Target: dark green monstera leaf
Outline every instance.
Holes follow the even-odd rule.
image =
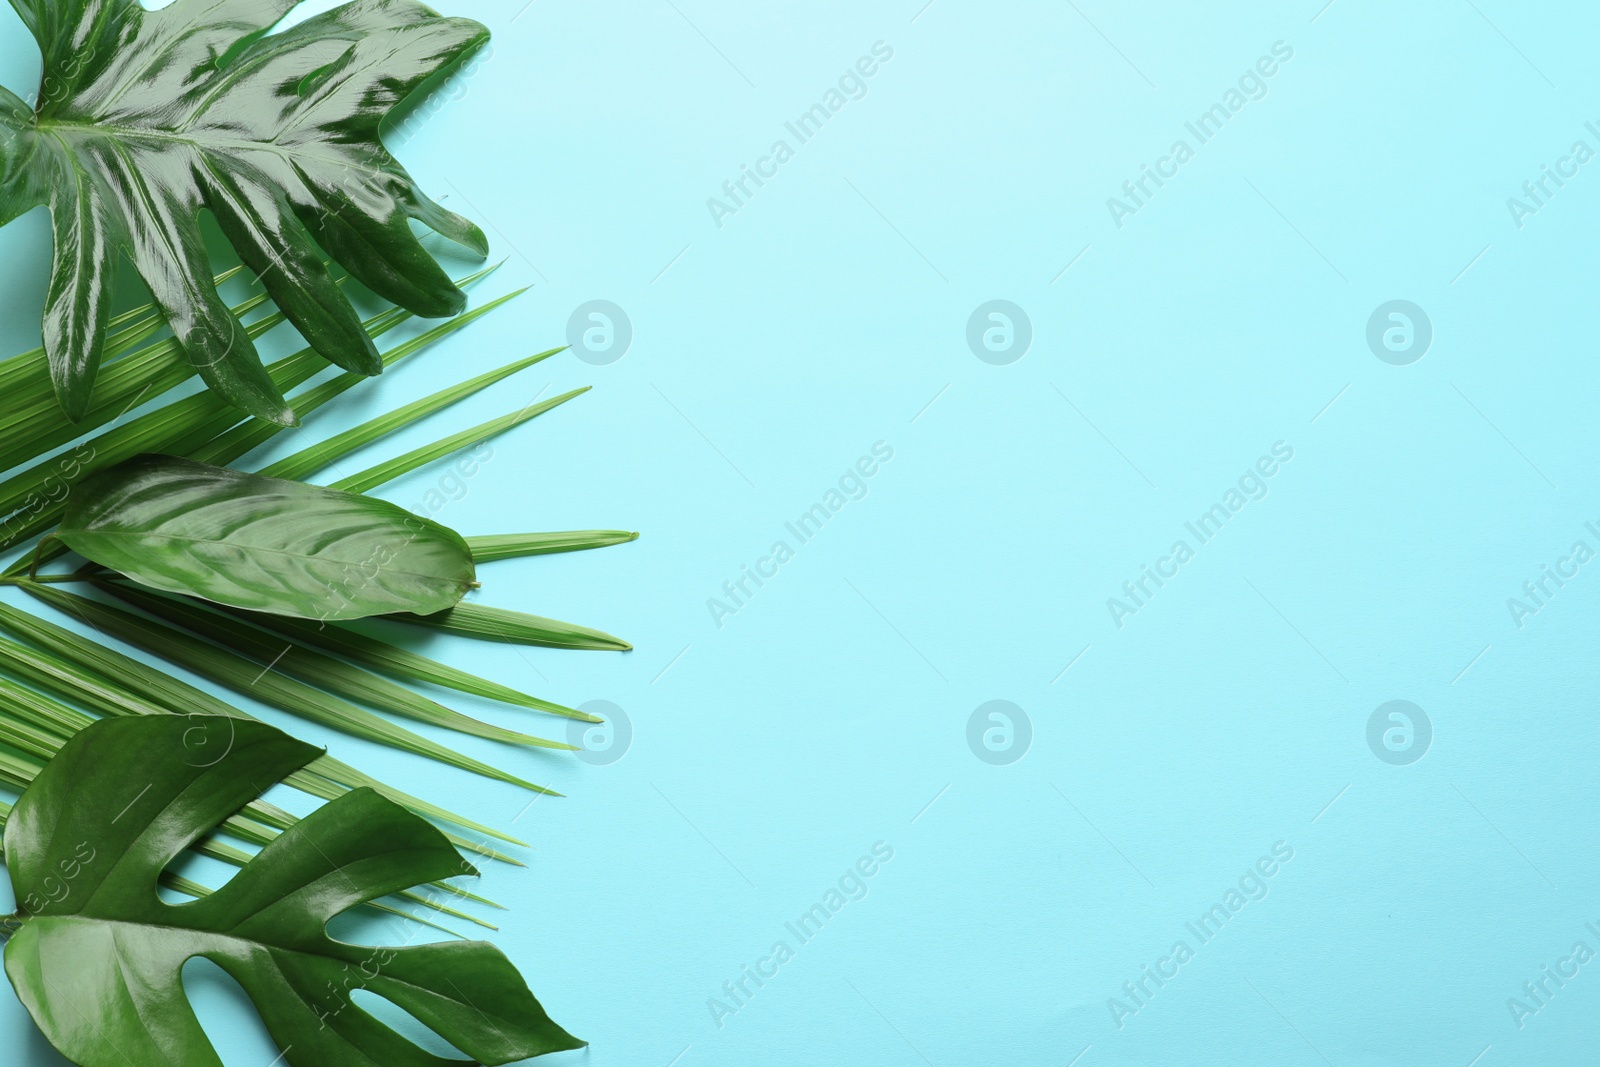
[[[291,1067],[447,1067],[464,1062],[430,1055],[353,1002],[351,992],[362,988],[406,1010],[479,1064],[497,1065],[583,1045],[549,1018],[509,960],[487,942],[451,942],[400,948],[372,948],[334,941],[324,932],[327,922],[353,906],[412,886],[473,871],[433,826],[365,788],[342,795],[283,833],[215,894],[190,903],[166,904],[157,894],[157,876],[180,852],[255,797],[260,789],[309,764],[321,751],[256,721],[211,716],[155,716],[101,720],[72,737],[25,791],[4,829],[5,856],[20,908],[4,956],[6,973],[33,1019],[56,1048],[81,1067],[222,1067],[182,989],[180,970],[187,959],[204,956],[244,987]]]
[[[383,500],[291,480],[241,472],[175,456],[146,453],[93,474],[73,487],[56,536],[84,557],[154,588],[192,595],[221,604],[275,614],[323,620],[353,619],[397,611],[434,612],[452,608],[476,582],[472,551],[457,532]]]
[[[295,416],[261,365],[249,336],[216,294],[197,219],[208,208],[245,263],[260,276],[272,298],[318,353],[345,369],[375,375],[382,365],[355,312],[328,275],[320,248],[383,298],[425,317],[457,314],[465,298],[413,236],[410,218],[483,254],[488,248],[479,228],[425,198],[379,139],[379,121],[415,87],[488,38],[487,29],[469,19],[443,18],[414,0],[356,0],[279,33],[265,33],[300,0],[180,0],[153,12],[135,0],[10,0],[42,49],[43,75],[35,108],[0,88],[0,225],[42,204],[52,215],[55,253],[44,313],[45,346],[58,398],[75,420],[86,411],[105,338],[114,268],[126,256],[147,284],[188,357],[209,385],[249,413],[288,426]]]

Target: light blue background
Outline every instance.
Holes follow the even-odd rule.
[[[531,806],[525,793],[264,713],[372,772],[528,837],[528,870],[489,865],[481,889],[510,906],[497,936],[555,1017],[594,1045],[545,1062],[635,1067],[747,1065],[1499,1065],[1589,1062],[1599,1032],[1600,962],[1590,963],[1519,1029],[1506,1003],[1600,925],[1595,719],[1600,563],[1586,568],[1519,629],[1506,603],[1600,519],[1593,350],[1600,162],[1590,163],[1519,229],[1506,202],[1600,120],[1594,7],[1492,0],[1176,3],[785,2],[515,0],[483,6],[494,48],[391,141],[424,188],[483,224],[506,266],[479,294],[533,285],[521,301],[306,423],[311,438],[564,338],[569,313],[593,298],[626,308],[636,337],[623,360],[600,367],[563,355],[343,466],[347,470],[580,383],[594,393],[495,442],[495,458],[438,517],[469,534],[614,525],[644,531],[632,546],[486,567],[482,600],[589,623],[635,641],[626,656],[442,643],[452,662],[566,703],[613,700],[633,722],[632,748],[608,767],[448,738],[569,794]],[[1279,440],[1294,460],[1121,629],[1105,604]],[[881,40],[894,58],[720,229],[705,203]],[[895,858],[736,1014],[716,1025],[708,1003],[879,840]],[[1122,228],[1105,206],[1256,62],[1281,40],[1294,58]],[[735,615],[716,626],[707,604],[879,440],[894,458]],[[1158,957],[1280,840],[1294,858],[1121,1029],[1106,1003]],[[5,351],[35,344],[49,235],[37,213],[0,232]],[[1392,698],[1417,702],[1433,722],[1432,750],[1409,767],[1380,762],[1365,740],[1368,716]],[[964,339],[969,314],[991,298],[1015,301],[1032,320],[1032,348],[1007,367],[978,360]],[[1367,317],[1392,298],[1425,308],[1435,337],[1419,363],[1393,367],[1366,346]],[[229,989],[194,977],[229,1067],[262,1067],[276,1053]],[[1021,761],[994,767],[968,749],[968,717],[993,698],[1022,707],[1034,734]],[[7,12],[0,82],[24,92],[37,76],[32,44]],[[14,1061],[58,1063],[8,996],[0,1023]],[[433,467],[383,491],[411,505],[442,475]],[[560,725],[461,699],[455,705],[509,725]]]

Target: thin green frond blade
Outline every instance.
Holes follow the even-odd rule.
[[[37,598],[78,615],[95,628],[195,672],[216,683],[322,725],[540,793],[554,792],[446,747],[396,725],[367,710],[260,666],[233,652],[131,612],[46,585],[24,582],[21,587]],[[114,586],[104,586],[113,595],[123,591]]]
[[[357,492],[364,492],[431,462],[501,433],[547,412],[588,391],[592,387],[584,386],[546,401],[528,406],[521,411],[501,417],[460,432],[330,484],[331,488]]]
[[[101,433],[72,449],[72,468],[64,471],[59,459],[46,460],[0,482],[0,513],[9,516],[0,527],[0,549],[9,548],[55,524],[62,510],[66,488],[88,474],[148,451],[188,455],[241,420],[241,414],[217,393],[208,391],[190,395]],[[302,384],[325,365],[309,347],[270,365],[267,369],[277,387],[283,392]]]
[[[239,615],[261,626],[395,677],[434,684],[472,695],[588,722],[602,722],[596,716],[532,696],[466,672],[349,628],[307,620],[237,611]]]
[[[107,323],[106,361],[110,360],[118,349],[123,351],[159,330],[167,321],[153,301],[110,318]],[[10,395],[13,390],[37,387],[50,388],[50,376],[43,346],[0,360],[0,395]],[[224,271],[213,278],[213,287],[219,287],[244,269],[242,265]]]
[[[42,647],[35,648],[0,639],[0,668],[105,715],[206,714],[254,717],[175,677],[39,617],[0,603],[0,627]],[[327,755],[285,779],[285,783],[326,801],[357,787],[369,787],[420,815],[517,845],[526,846],[521,840],[389,786]],[[447,831],[453,844],[519,867],[522,861]]]
[[[27,462],[119,418],[148,399],[162,395],[194,375],[194,368],[185,361],[175,341],[168,340],[146,348],[105,368],[95,386],[94,398],[82,419],[74,423],[60,408],[52,390],[31,396],[24,393],[7,398],[7,441],[0,448],[0,471]],[[284,322],[282,314],[272,314],[246,325],[244,332],[254,340]],[[234,310],[246,314],[266,301],[264,295],[239,304]]]
[[[452,824],[521,847],[528,847],[527,842],[463,817],[431,803],[394,788],[330,756],[325,755],[309,765],[305,772],[310,778],[343,787],[340,792],[364,786],[372,789],[418,814],[438,821]],[[447,832],[446,836],[457,846],[514,866],[527,866],[520,859],[494,850],[488,845]],[[312,786],[301,786],[306,792],[321,796]]]
[[[388,712],[476,736],[515,745],[573,750],[574,746],[500,728],[464,715],[351,663],[269,633],[224,614],[185,601],[153,593],[129,582],[118,582],[107,587],[121,599],[146,612],[201,635],[261,665],[353,701],[358,701]]]
[[[610,530],[583,530],[555,532],[478,536],[466,538],[475,562],[482,563],[527,556],[601,548],[634,541],[640,536],[637,532]]]
[[[81,443],[64,457],[47,459],[0,482],[0,546],[3,551],[50,527],[59,516],[66,488],[82,476],[144,451],[164,451],[196,458],[205,444],[242,421],[242,415],[213,392],[186,396]],[[308,347],[271,364],[267,369],[278,389],[286,391],[300,385],[328,365]],[[384,357],[386,366],[454,332],[505,301],[498,301],[456,317],[399,346]],[[412,316],[407,311],[392,309],[364,321],[363,326],[374,339]],[[324,394],[318,404],[365,379],[353,374],[329,391],[319,387],[311,392]],[[242,434],[258,445],[272,436],[256,427],[256,436]],[[486,268],[462,280],[463,286],[491,273],[494,268]],[[225,463],[249,450],[248,446],[229,457],[205,461]],[[266,420],[247,420],[246,427]],[[269,423],[275,432],[287,428]],[[14,465],[0,461],[0,469]]]
[[[585,650],[630,651],[633,645],[604,632],[539,616],[463,601],[447,611],[425,616],[391,613],[380,618],[463,636],[546,647]]]
[[[8,754],[0,769],[9,783],[18,788],[25,788],[59,750],[67,739],[25,723],[0,715],[0,743],[11,747],[18,755]],[[263,847],[299,820],[263,801],[254,801],[245,807],[249,817],[232,816],[221,825],[227,832],[249,843]],[[215,840],[203,840],[190,847],[196,852],[242,867],[252,856]],[[0,698],[10,707],[26,707],[48,699],[0,677]],[[397,895],[419,904],[492,929],[492,925],[468,914],[439,904],[428,897],[409,891],[403,891]],[[430,882],[434,887],[465,898],[472,895],[442,882]]]
[[[57,660],[79,664],[92,673],[104,697],[93,697],[90,705],[105,714],[123,715],[130,714],[173,713],[167,709],[182,709],[175,713],[250,717],[238,708],[164,671],[116,651],[98,642],[0,601],[0,627],[44,649]],[[74,611],[76,598],[64,595],[64,599],[49,602],[65,613],[93,627],[89,618]]]
[[[538,363],[563,350],[555,349],[525,358],[408,404],[273,463],[256,472],[267,476],[301,479],[366,445],[415,421],[468,397],[513,374]]]

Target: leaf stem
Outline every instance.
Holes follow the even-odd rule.
[[[48,533],[36,543],[28,573],[29,580],[37,580],[37,571],[42,559],[43,547],[52,540],[59,540],[55,532]]]

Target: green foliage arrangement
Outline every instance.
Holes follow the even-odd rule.
[[[466,290],[494,268],[452,281],[417,239],[414,221],[482,256],[488,250],[481,230],[426,198],[380,141],[380,123],[395,105],[488,38],[477,22],[443,17],[413,0],[357,0],[272,33],[299,0],[180,0],[153,12],[136,0],[11,0],[44,56],[41,90],[29,104],[0,88],[0,224],[46,206],[55,244],[40,348],[0,362],[0,551],[17,553],[0,578],[78,628],[0,602],[0,783],[23,792],[15,807],[0,806],[18,913],[4,920],[6,972],[46,1037],[77,1064],[219,1064],[183,996],[177,969],[193,954],[212,957],[246,987],[293,1067],[443,1064],[353,1005],[319,1003],[314,988],[337,968],[359,967],[370,990],[402,1006],[482,1064],[498,1064],[580,1044],[549,1020],[506,959],[486,944],[446,943],[375,954],[328,939],[323,924],[349,907],[377,908],[430,924],[410,907],[488,927],[465,906],[494,905],[445,881],[471,871],[456,849],[516,864],[495,842],[523,844],[502,831],[384,784],[179,678],[174,668],[323,726],[541,793],[551,790],[400,726],[402,718],[515,746],[570,749],[566,743],[480,721],[437,702],[418,686],[440,687],[575,721],[595,717],[425,657],[348,621],[375,617],[414,630],[557,648],[622,651],[630,645],[600,630],[463,599],[489,562],[626,543],[635,533],[595,530],[465,537],[363,493],[554,410],[586,390],[574,390],[447,436],[320,487],[307,481],[346,457],[558,353],[540,352],[463,381],[248,472],[231,469],[306,415],[515,298],[514,292],[467,311]],[[244,869],[216,893],[167,869],[185,849]],[[213,277],[197,220],[209,211],[244,264]],[[258,789],[276,780],[328,803],[303,820],[257,797]],[[151,291],[149,304],[113,315],[116,268],[127,261]],[[254,341],[287,322],[307,347],[263,364]],[[342,289],[350,278],[394,306],[362,320]],[[219,293],[244,268],[262,288],[229,307]],[[445,319],[384,350],[379,340],[416,316]],[[155,896],[158,883],[195,899],[175,906]],[[150,788],[135,799],[120,795],[140,775]],[[71,551],[81,564],[53,569]]]

